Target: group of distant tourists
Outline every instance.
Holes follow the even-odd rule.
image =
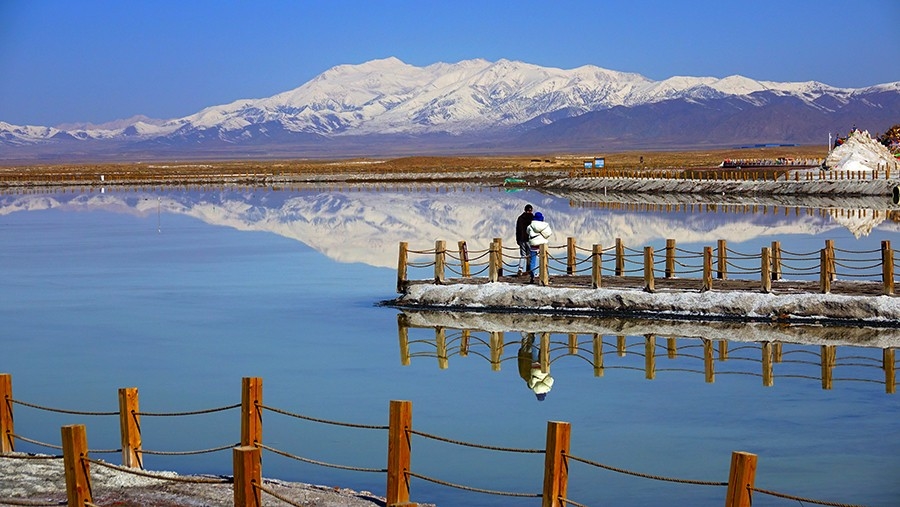
[[[540,245],[547,244],[553,233],[550,226],[541,212],[534,213],[532,204],[526,204],[523,212],[516,220],[516,240],[519,246],[520,256],[518,266],[517,276],[521,276],[526,273],[530,276],[529,283],[533,283],[538,268],[537,255]]]

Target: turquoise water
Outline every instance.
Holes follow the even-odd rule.
[[[758,343],[730,342],[728,361],[717,361],[715,382],[705,382],[701,342],[697,336],[677,336],[680,352],[675,359],[666,358],[666,334],[656,337],[655,378],[647,379],[644,332],[625,335],[626,355],[618,355],[616,335],[603,334],[604,375],[595,375],[590,334],[578,335],[579,354],[567,354],[568,334],[552,332],[551,372],[556,382],[544,402],[538,402],[519,375],[515,359],[521,336],[509,328],[498,369],[491,364],[487,333],[474,330],[468,355],[459,355],[458,329],[448,329],[450,358],[441,369],[433,327],[411,328],[408,366],[398,340],[398,310],[376,304],[395,296],[397,244],[409,240],[411,248],[430,249],[437,239],[468,241],[471,249],[483,248],[494,236],[513,246],[512,223],[526,201],[543,211],[561,239],[573,235],[581,245],[610,245],[620,236],[630,247],[663,246],[667,237],[692,251],[726,238],[731,247],[752,253],[778,239],[788,251],[816,251],[828,238],[847,250],[866,251],[895,236],[898,224],[883,219],[857,237],[847,223],[823,213],[669,212],[583,207],[565,197],[464,187],[454,189],[366,190],[153,190],[0,195],[0,372],[11,373],[16,400],[80,411],[117,411],[116,389],[138,387],[142,413],[190,411],[239,403],[241,377],[263,377],[265,405],[318,418],[372,425],[387,425],[389,400],[411,400],[416,430],[479,444],[528,449],[543,448],[547,421],[566,421],[572,424],[572,454],[612,466],[660,476],[726,482],[731,451],[758,453],[757,487],[826,501],[886,506],[900,504],[897,394],[886,394],[879,347],[838,346],[832,389],[821,388],[820,345],[784,345],[784,362],[775,364],[773,385],[763,387]],[[413,442],[413,471],[448,482],[497,491],[540,493],[543,455],[483,451],[417,437]],[[386,463],[386,431],[325,426],[272,413],[265,415],[264,443],[318,461],[380,470]],[[725,488],[676,484],[632,477],[575,463],[570,466],[569,498],[586,505],[722,505]],[[144,449],[160,451],[208,449],[239,441],[239,411],[231,409],[209,415],[142,418]],[[91,450],[118,449],[118,418],[59,414],[15,405],[16,434],[58,445],[60,425],[85,422]],[[266,452],[262,471],[267,477],[364,489],[384,495],[384,474],[317,467]],[[444,505],[540,505],[540,500],[473,493],[412,479],[412,500]],[[193,456],[144,455],[146,468],[190,473],[232,473],[229,450]],[[795,505],[787,501],[756,494],[755,505]],[[54,453],[58,451],[19,441],[17,451]],[[118,463],[115,453],[96,456]],[[520,323],[539,323],[525,313]]]

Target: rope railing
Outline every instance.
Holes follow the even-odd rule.
[[[140,450],[142,454],[169,456],[178,456],[199,455],[223,451],[240,445],[239,441],[238,443],[231,444],[213,448],[185,451],[158,451],[144,449]],[[93,450],[91,452],[93,453],[98,452]],[[121,452],[120,448],[117,452]]]
[[[349,466],[329,463],[327,462],[311,459],[292,454],[264,444],[258,444],[261,448],[282,456],[288,458],[310,464],[331,468],[352,471],[379,473],[386,473],[388,469],[381,469]]]
[[[115,465],[101,460],[97,460],[83,455],[82,459],[92,464],[132,475],[164,481],[198,484],[230,484],[234,480],[224,477],[217,478],[209,477],[199,477],[197,476],[191,477],[176,475],[166,475],[148,472],[138,469]]]
[[[260,491],[269,495],[283,502],[296,507],[307,507],[302,504],[297,503],[282,495],[260,484],[254,484],[254,487]]]
[[[497,451],[517,453],[522,453],[545,454],[545,449],[529,449],[493,446],[452,439],[416,430],[410,430],[410,433],[416,435],[426,438],[456,445],[488,450]]]
[[[751,491],[775,497],[805,503],[835,507],[865,507],[857,504],[851,504],[835,502],[831,502],[819,500],[782,493],[755,487],[749,487]]]
[[[236,404],[192,411],[174,412],[137,412],[134,414],[144,417],[174,417],[198,415],[202,415],[225,411],[240,408],[242,404],[238,403]]]
[[[467,491],[493,495],[500,496],[538,498],[542,496],[540,493],[522,493],[508,492],[472,487],[441,480],[410,471],[406,473],[410,476],[418,478],[426,481],[445,486]]]
[[[675,478],[632,471],[626,469],[603,464],[599,462],[569,454],[564,455],[568,459],[596,467],[622,474],[660,481],[684,484],[711,486],[728,486],[728,482],[723,482],[705,481]]]
[[[259,408],[271,411],[283,415],[295,418],[319,423],[354,428],[384,430],[389,429],[389,427],[384,425],[374,425],[351,423],[312,417],[264,405],[259,405]]]
[[[52,412],[71,415],[92,416],[118,416],[120,412],[116,411],[103,412],[95,411],[82,411],[56,408],[32,403],[21,401],[23,400],[12,399],[8,400],[12,403],[35,409]]]

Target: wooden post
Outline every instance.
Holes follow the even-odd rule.
[[[257,446],[262,443],[262,378],[258,377],[244,377],[242,380],[242,402],[241,425],[241,446]]]
[[[397,286],[397,293],[404,293],[407,286],[407,272],[408,250],[408,242],[400,242],[399,251],[398,267]]]
[[[459,348],[459,355],[462,357],[467,357],[469,350],[469,342],[471,334],[471,330],[465,329],[461,331],[461,336]]]
[[[600,244],[594,244],[592,248],[592,288],[596,289],[601,287],[602,265],[602,248]]]
[[[435,245],[434,281],[435,284],[443,284],[445,281],[445,276],[446,244],[445,240],[436,240]]]
[[[769,247],[763,247],[761,251],[761,289],[763,293],[771,293],[771,277],[770,273],[771,259],[771,253]]]
[[[567,237],[567,269],[566,271],[568,275],[574,275],[576,268],[575,269],[576,262],[576,243],[575,238],[571,237]]]
[[[727,253],[726,240],[719,239],[717,243],[717,279],[727,279]]]
[[[836,357],[836,347],[833,345],[822,345],[820,348],[821,352],[820,356],[821,360],[821,372],[822,390],[831,390],[833,386],[833,369],[835,365]]]
[[[675,275],[675,255],[676,249],[675,247],[676,243],[675,239],[667,239],[666,242],[665,273],[665,278],[673,278]]]
[[[120,388],[118,391],[120,428],[122,455],[122,465],[126,467],[143,469],[142,462],[140,422],[138,390],[135,386],[130,388]]]
[[[886,394],[894,394],[896,390],[895,358],[895,349],[889,348],[885,348],[883,351],[883,368],[885,372],[885,378]]]
[[[667,359],[676,359],[678,355],[677,344],[677,339],[674,337],[668,337],[666,345],[667,349]]]
[[[550,353],[550,332],[542,332],[540,335],[539,359],[540,368],[543,373],[549,373]]]
[[[409,475],[411,456],[411,442],[412,414],[411,401],[405,401],[390,400],[389,422],[386,503],[387,507],[409,503]]]
[[[459,256],[461,261],[461,271],[462,277],[466,278],[470,277],[470,266],[469,262],[467,246],[466,241],[458,241]]]
[[[233,448],[233,466],[234,482],[233,487],[235,507],[260,507],[262,490],[258,487],[262,484],[261,459],[261,449],[254,446],[240,446]]]
[[[782,276],[782,254],[779,240],[771,242],[771,280],[781,280]]]
[[[829,272],[831,281],[835,281],[837,278],[835,260],[834,244],[834,240],[825,240],[825,250],[827,251],[828,257],[827,256]]]
[[[761,344],[761,355],[762,353],[761,361],[763,385],[766,387],[772,387],[774,383],[773,360],[772,343],[767,341]]]
[[[14,432],[13,403],[11,374],[5,373],[0,374],[0,454],[13,453],[15,449],[13,436]]]
[[[653,248],[647,245],[644,249],[644,291],[649,292],[654,292],[655,288],[654,283],[654,271]]]
[[[491,331],[489,334],[489,339],[490,361],[492,371],[500,371],[503,352],[504,338],[504,333],[501,331]]]
[[[883,287],[883,295],[894,295],[894,256],[890,241],[885,240],[881,242]]]
[[[627,348],[626,345],[626,336],[622,335],[617,335],[617,355],[620,357],[625,357]]]
[[[545,455],[544,480],[543,484],[542,507],[561,507],[566,504],[560,500],[566,498],[568,482],[568,465],[567,458],[570,448],[571,425],[565,422],[553,421],[548,421]]]
[[[70,507],[80,507],[89,503],[93,503],[90,478],[90,463],[84,459],[88,454],[88,448],[86,434],[86,429],[84,425],[69,425],[61,427],[61,434],[68,505]]]
[[[718,344],[719,344],[718,351],[718,361],[726,361],[728,358],[728,344],[727,340],[720,340]]]
[[[703,256],[703,275],[701,292],[712,290],[712,247],[704,247]]]
[[[755,481],[755,474],[757,463],[757,456],[751,453],[734,451],[732,454],[726,498],[725,507],[751,507],[752,503],[752,491]]]
[[[549,285],[549,256],[548,251],[547,244],[541,244],[539,251],[539,269],[540,285],[545,286]]]
[[[449,365],[447,350],[446,332],[444,326],[437,326],[435,329],[436,351],[439,369],[447,369]]]
[[[399,346],[402,366],[409,366],[411,358],[410,354],[408,330],[409,328],[408,317],[406,314],[400,313],[397,317],[398,328]]]
[[[821,293],[826,294],[831,292],[831,275],[829,269],[828,250],[823,248],[820,252],[820,285]]]
[[[502,238],[493,238],[493,242],[497,244],[498,266],[498,276],[503,276],[503,268],[504,264],[503,255]]]
[[[499,250],[499,245],[495,241],[491,241],[489,248],[489,253],[488,257],[489,261],[489,282],[497,282],[499,279],[499,261],[500,255],[498,254]]]
[[[652,381],[655,377],[655,361],[656,337],[652,334],[647,334],[645,337],[645,378]]]
[[[623,276],[625,270],[624,267],[625,263],[624,252],[624,245],[621,238],[616,238],[615,247],[615,276]]]

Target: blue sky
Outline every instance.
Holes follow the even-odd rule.
[[[261,98],[292,89],[334,66],[393,56],[416,66],[478,58],[494,61],[502,58],[567,69],[589,64],[618,71],[635,72],[656,80],[678,75],[723,77],[737,73],[758,80],[789,81],[814,80],[841,87],[861,87],[900,80],[900,0],[857,0],[651,1],[647,0],[595,1],[366,1],[129,1],[0,0],[0,120],[19,125],[55,125],[67,122],[104,122],[140,114],[165,119],[189,115],[205,107],[245,98]]]

